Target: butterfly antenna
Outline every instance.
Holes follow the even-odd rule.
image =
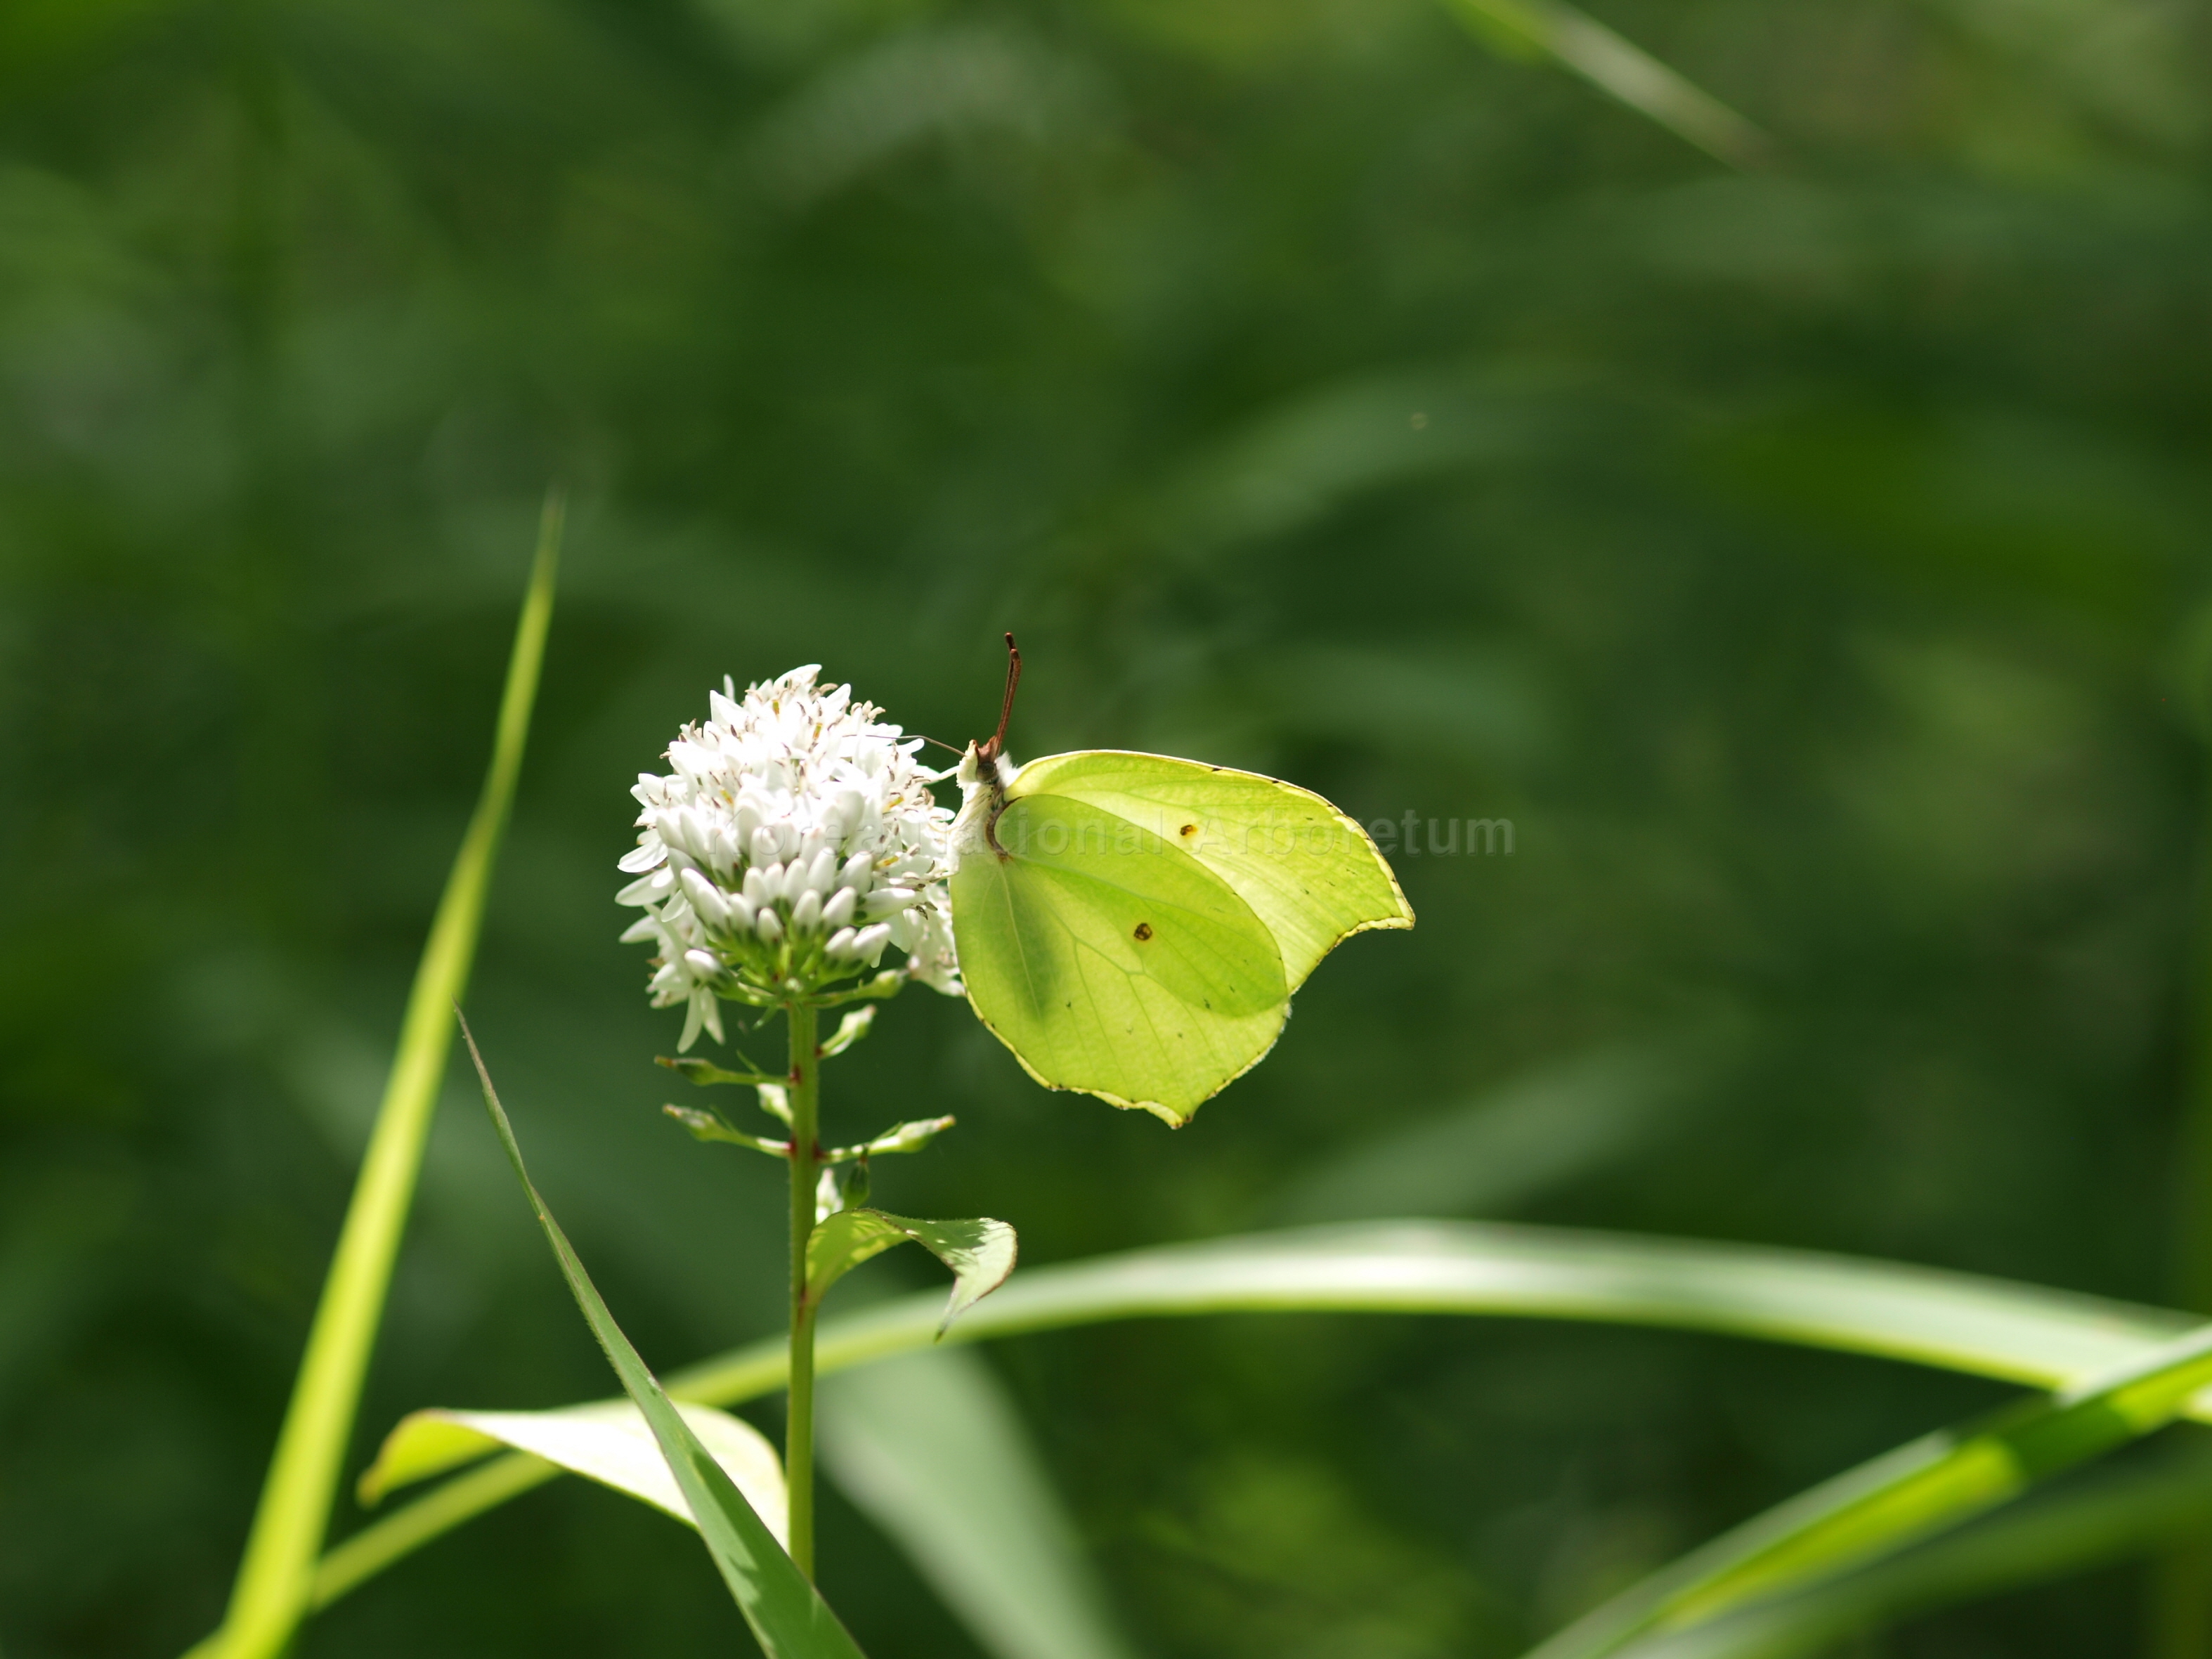
[[[959,746],[933,738],[923,733],[915,732],[911,735],[921,738],[923,741],[935,745],[957,755],[964,755],[965,750]]]
[[[997,728],[992,738],[981,747],[981,753],[986,759],[994,759],[1004,751],[1004,740],[1022,670],[1022,658],[1013,635],[1009,631],[1005,635],[1009,655],[1008,670],[1001,711]]]

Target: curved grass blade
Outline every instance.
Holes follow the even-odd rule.
[[[433,1408],[412,1413],[395,1427],[357,1487],[363,1505],[378,1504],[389,1492],[460,1460],[471,1461],[504,1448],[526,1453],[645,1502],[688,1525],[696,1526],[647,1422],[625,1399],[550,1411],[486,1412]],[[714,1407],[686,1402],[676,1409],[780,1543],[787,1539],[787,1498],[780,1459],[772,1443],[750,1425]]]
[[[1705,1331],[1881,1357],[2039,1387],[2060,1387],[2148,1352],[2196,1323],[2185,1314],[1936,1269],[1758,1247],[1693,1243],[1503,1224],[1402,1221],[1334,1226],[1140,1250],[1026,1270],[962,1320],[947,1340],[959,1342],[1133,1318],[1261,1311],[1414,1313],[1566,1319]],[[551,1477],[504,1457],[367,1528],[333,1550],[316,1579],[317,1605],[337,1598],[453,1525]],[[822,1375],[933,1346],[944,1304],[927,1291],[823,1322],[817,1336],[817,1370]],[[673,1396],[730,1407],[782,1387],[787,1356],[776,1337],[675,1372],[667,1383]],[[2212,1400],[2191,1409],[2212,1422]]]
[[[565,1236],[528,1176],[517,1142],[465,1021],[460,1025],[495,1130],[583,1314],[635,1407],[649,1425],[683,1500],[730,1592],[768,1659],[860,1659],[860,1649],[669,1399],[616,1323]]]
[[[1814,1583],[1908,1546],[2009,1501],[2043,1480],[2127,1443],[2172,1422],[2212,1378],[2212,1325],[2206,1325],[2045,1400],[2025,1401],[1961,1427],[1923,1437],[1784,1502],[1630,1589],[1531,1651],[1528,1659],[1591,1659],[1629,1650],[1639,1635],[1692,1626],[1749,1603]]]
[[[2199,1528],[2212,1514],[2212,1460],[2202,1449],[2154,1469],[2101,1474],[2054,1494],[2038,1495],[1948,1534],[1810,1589],[1741,1609],[1682,1632],[1641,1638],[1625,1651],[1639,1659],[1813,1659],[1856,1638],[1917,1616],[2096,1568],[2154,1547],[2174,1534]]]
[[[550,623],[565,507],[557,489],[545,499],[530,580],[513,645],[488,775],[436,911],[408,1001],[397,1053],[323,1290],[222,1628],[191,1650],[191,1659],[271,1659],[286,1647],[308,1607],[337,1485],[453,1039],[447,1011],[465,989],[493,867],[520,772]]]
[[[1768,157],[1771,143],[1759,128],[1652,56],[1565,0],[1447,0],[1447,3],[1480,37],[1516,55],[1548,56],[1621,102],[1725,163],[1741,168],[1758,165]]]
[[[910,1354],[823,1380],[819,1420],[823,1461],[846,1495],[902,1548],[926,1581],[993,1659],[1133,1659],[1133,1650],[1114,1619],[1074,1528],[1006,1389],[980,1355],[953,1346]]]

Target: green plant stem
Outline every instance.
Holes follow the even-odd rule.
[[[563,510],[556,491],[547,497],[530,585],[516,632],[487,777],[434,917],[409,1000],[397,1053],[328,1273],[222,1628],[191,1651],[201,1659],[271,1659],[289,1644],[308,1607],[341,1462],[346,1450],[453,1039],[452,1008],[466,985],[498,845],[519,775],[550,622]]]
[[[813,1442],[815,1304],[808,1285],[807,1248],[815,1222],[816,1188],[820,1153],[818,1133],[819,1066],[817,1009],[795,1002],[786,1006],[790,1048],[788,1099],[792,1115],[790,1196],[791,1308],[785,1472],[788,1488],[788,1553],[805,1575],[813,1577]]]

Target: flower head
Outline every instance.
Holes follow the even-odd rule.
[[[888,945],[907,953],[903,973],[949,994],[960,993],[945,886],[952,812],[936,805],[928,787],[939,776],[917,763],[921,738],[908,738],[844,685],[817,687],[817,665],[805,665],[737,695],[732,683],[710,696],[710,719],[685,726],[666,752],[671,775],[641,774],[633,793],[641,804],[639,845],[619,866],[635,878],[617,897],[647,912],[622,938],[659,945],[648,988],[655,1006],[689,1006],[681,1048],[690,1048],[702,1026],[721,1040],[718,997],[763,1004],[819,990],[875,968]]]

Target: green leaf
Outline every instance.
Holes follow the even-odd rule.
[[[808,1293],[817,1304],[845,1273],[890,1249],[912,1239],[930,1251],[955,1274],[955,1285],[936,1329],[940,1337],[959,1316],[1005,1282],[1016,1263],[1018,1246],[1014,1228],[991,1218],[934,1221],[901,1217],[867,1208],[842,1209],[817,1224],[807,1246]]]
[[[994,1659],[1128,1659],[1131,1651],[1090,1568],[1085,1550],[1018,1414],[989,1366],[962,1348],[939,1348],[841,1373],[821,1385],[819,1426],[824,1462],[846,1495],[898,1543],[939,1596]]]
[[[1569,1319],[1719,1333],[1881,1357],[2039,1387],[2063,1386],[2154,1350],[2196,1322],[2185,1314],[1942,1270],[1782,1249],[1496,1224],[1389,1222],[1316,1228],[1146,1249],[1027,1270],[959,1322],[951,1340],[967,1341],[1131,1318],[1263,1311],[1383,1312]],[[547,1478],[517,1459],[503,1459],[365,1528],[332,1551],[317,1577],[317,1597],[333,1600],[444,1531]],[[929,1346],[937,1340],[942,1304],[925,1293],[823,1322],[817,1335],[817,1370],[823,1375]],[[787,1358],[781,1336],[685,1368],[669,1381],[677,1396],[727,1407],[782,1387]],[[2212,1422],[2212,1404],[2191,1412]]]
[[[1530,1659],[1588,1659],[1623,1651],[1638,1634],[1696,1625],[1743,1604],[1800,1588],[1899,1549],[2019,1496],[2039,1481],[2124,1445],[2172,1421],[2212,1379],[2212,1326],[2207,1324],[2045,1400],[2024,1402],[1968,1425],[1923,1437],[1786,1501],[1623,1593],[1533,1650]]]
[[[1922,1614],[2094,1568],[2148,1549],[2180,1531],[2199,1528],[2212,1513],[2212,1460],[2202,1449],[2151,1470],[2102,1471],[2055,1492],[2033,1497],[1949,1534],[1808,1590],[1735,1611],[1686,1631],[1641,1638],[1624,1651],[1641,1659],[1811,1659],[1849,1639]]]
[[[451,1008],[466,987],[495,858],[519,776],[550,623],[564,514],[563,496],[556,489],[546,497],[529,584],[514,641],[486,779],[439,903],[409,997],[397,1051],[326,1278],[222,1627],[191,1650],[194,1659],[271,1659],[288,1645],[309,1606],[331,1508],[452,1043]]]
[[[655,1063],[682,1076],[688,1081],[698,1086],[730,1085],[757,1086],[764,1083],[781,1083],[781,1079],[757,1069],[741,1073],[729,1071],[701,1058],[655,1056]]]
[[[373,1506],[392,1490],[504,1446],[525,1453],[650,1504],[689,1525],[696,1525],[647,1422],[632,1402],[625,1399],[544,1412],[477,1412],[434,1408],[412,1413],[393,1429],[357,1488],[362,1503]],[[713,1407],[685,1402],[676,1409],[780,1543],[785,1539],[787,1497],[780,1460],[772,1444],[749,1424]]]
[[[528,1176],[515,1137],[465,1022],[461,1027],[496,1132],[575,1298],[630,1400],[647,1422],[712,1559],[768,1659],[859,1659],[859,1648],[661,1389],[613,1319],[573,1249]]]

